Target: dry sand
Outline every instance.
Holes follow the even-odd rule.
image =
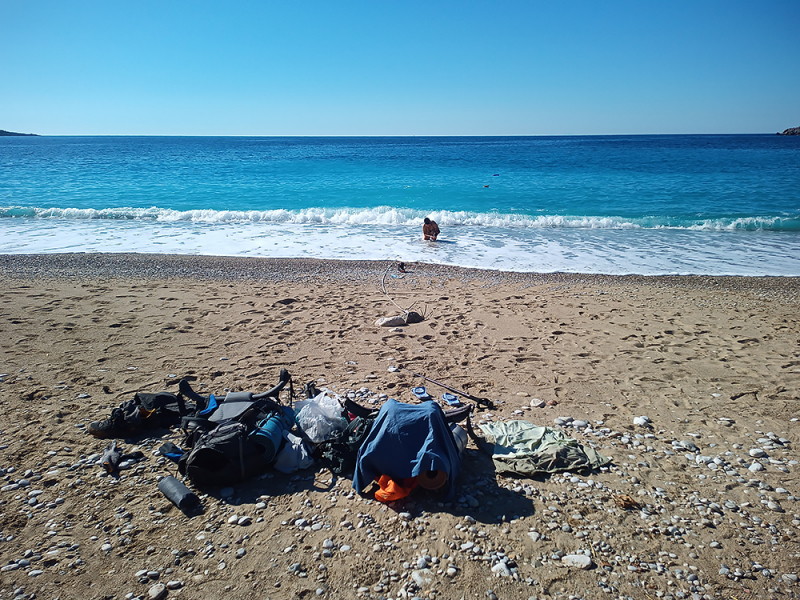
[[[799,284],[792,278],[625,277],[495,273],[416,263],[402,276],[388,263],[84,254],[0,257],[2,358],[0,392],[0,598],[274,598],[727,598],[794,598],[800,566],[800,467],[797,463],[800,367]],[[500,476],[470,442],[452,505],[421,491],[389,507],[353,494],[350,480],[313,468],[290,477],[271,473],[238,486],[224,499],[217,490],[203,497],[204,514],[188,519],[156,489],[157,478],[176,470],[153,453],[162,439],[141,440],[146,459],[114,479],[88,459],[107,444],[86,434],[83,428],[138,391],[175,390],[179,377],[193,376],[195,388],[224,395],[224,389],[260,391],[276,382],[281,367],[288,367],[297,388],[310,381],[378,404],[387,396],[415,403],[411,388],[424,382],[388,368],[397,364],[497,402],[497,410],[477,410],[474,421],[519,418],[550,427],[559,416],[589,421],[588,429],[565,426],[570,435],[614,459],[602,472],[531,479]],[[397,304],[427,313],[424,322],[397,329],[377,328],[375,319],[398,312],[378,286],[388,266],[385,289]],[[591,556],[591,569],[566,566],[561,555]],[[626,509],[618,501],[627,494],[638,506]],[[649,427],[633,424],[639,416],[649,417]],[[232,516],[251,518],[245,526]]]

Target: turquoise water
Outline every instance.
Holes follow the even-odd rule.
[[[225,255],[416,260],[502,270],[656,274],[673,273],[760,275],[800,275],[800,138],[769,135],[696,136],[630,136],[459,138],[52,137],[0,138],[0,252],[151,252]],[[440,242],[433,244],[420,241],[421,221],[428,215],[443,229]]]

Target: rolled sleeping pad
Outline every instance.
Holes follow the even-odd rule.
[[[200,505],[200,501],[196,494],[195,494],[180,481],[172,476],[168,476],[161,479],[158,484],[158,489],[174,504],[180,509],[184,511],[190,510]]]
[[[418,483],[421,487],[430,490],[438,490],[445,486],[447,482],[447,472],[440,470],[431,470],[423,473],[417,477]]]
[[[430,490],[438,490],[445,486],[447,482],[447,473],[441,470],[426,471],[417,477],[418,483],[421,487]],[[460,456],[466,447],[468,439],[466,431],[457,424],[453,423],[449,425]]]
[[[264,459],[270,464],[276,457],[283,441],[283,432],[287,427],[283,416],[277,414],[273,414],[268,418],[260,422],[257,428],[250,434],[250,438],[264,448]]]

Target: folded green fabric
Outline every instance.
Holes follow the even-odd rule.
[[[512,473],[525,476],[530,476],[541,473],[553,473],[567,471],[582,471],[595,469],[608,463],[612,460],[602,455],[589,446],[584,446],[558,429],[538,426],[525,421],[513,420],[508,422],[489,423],[480,425],[488,443],[492,444],[492,459],[498,472]]]

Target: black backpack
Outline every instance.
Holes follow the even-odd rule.
[[[239,482],[261,473],[274,461],[283,444],[283,431],[291,429],[293,423],[279,402],[278,393],[291,379],[287,371],[282,369],[280,383],[268,392],[255,395],[248,392],[231,392],[212,412],[197,416],[183,418],[182,425],[187,434],[184,444],[192,448],[179,458],[178,466],[180,472],[198,486],[225,485]],[[181,391],[186,394],[188,384],[184,384]],[[207,406],[209,402],[197,402],[202,406]],[[207,408],[198,413],[206,413]]]
[[[378,413],[375,409],[362,406],[349,399],[345,399],[344,405],[345,413],[350,420],[346,429],[335,434],[333,438],[314,446],[313,457],[336,474],[348,474],[354,471],[357,460],[358,451],[369,434],[375,419]]]
[[[352,473],[356,465],[358,452],[370,432],[375,418],[356,416],[348,425],[345,430],[332,439],[317,445],[314,451],[314,457],[320,460],[322,464],[338,475]]]
[[[250,437],[251,429],[247,424],[234,420],[223,423],[211,430],[201,434],[192,448],[181,457],[178,462],[179,471],[197,485],[222,485],[239,482],[264,471],[275,458],[276,450],[257,443]]]

